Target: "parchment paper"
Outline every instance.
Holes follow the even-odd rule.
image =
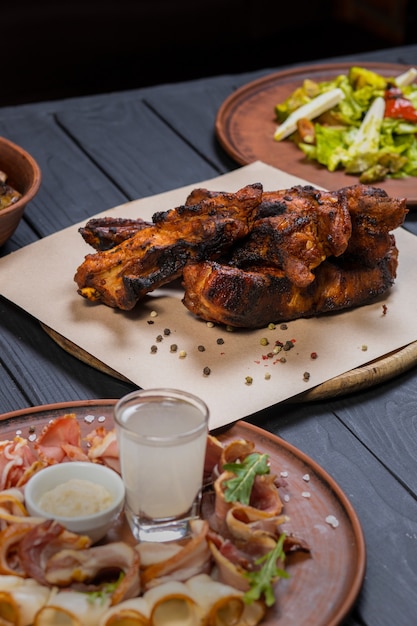
[[[417,340],[417,291],[414,284],[417,259],[416,238],[400,227],[395,232],[399,253],[399,271],[394,287],[377,302],[357,309],[311,319],[288,322],[286,329],[235,330],[231,332],[221,326],[210,327],[190,314],[181,302],[182,292],[180,283],[155,291],[131,312],[124,312],[88,302],[77,294],[77,287],[73,279],[76,270],[87,254],[94,252],[77,232],[83,221],[0,259],[0,293],[64,337],[142,388],[171,387],[191,391],[207,402],[211,415],[210,428],[217,428],[287,399],[323,382]],[[266,191],[308,183],[257,161],[226,175],[154,196],[134,201],[99,214],[150,219],[155,211],[166,210],[181,205],[192,188],[203,186],[213,190],[236,191],[247,184],[262,182]],[[276,341],[295,340],[293,348],[268,358]],[[263,338],[269,339],[269,346],[260,345]],[[210,369],[210,375],[202,374],[205,367]],[[170,351],[173,344],[177,344],[177,352]]]

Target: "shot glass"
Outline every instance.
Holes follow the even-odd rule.
[[[207,405],[199,398],[189,393],[173,389],[160,388],[132,392],[121,398],[115,405],[115,424],[118,442],[122,477],[126,488],[125,514],[134,537],[139,541],[171,541],[185,538],[189,533],[189,521],[199,516],[208,428],[209,412]]]

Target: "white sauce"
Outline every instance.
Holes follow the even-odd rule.
[[[91,515],[107,509],[111,505],[112,497],[109,491],[104,487],[88,480],[80,479],[71,479],[63,483],[44,493],[40,499],[38,504],[45,512],[53,516],[70,517],[78,517]]]

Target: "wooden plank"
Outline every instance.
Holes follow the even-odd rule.
[[[222,173],[238,168],[237,163],[232,160],[221,147],[214,136],[214,126],[218,110],[224,100],[236,89],[262,76],[274,73],[279,70],[272,68],[231,76],[224,76],[187,83],[180,83],[172,85],[166,85],[147,91],[144,95],[144,101],[182,137],[203,155]],[[408,48],[398,48],[391,51],[375,52],[326,59],[326,63],[345,60],[357,65],[361,61],[380,61],[387,62],[391,61],[399,63],[416,64],[416,53]],[[320,59],[313,63],[320,64]],[[285,66],[278,69],[284,70]]]
[[[334,405],[338,417],[345,425],[400,482],[412,493],[417,495],[417,458],[415,452],[415,438],[411,435],[415,430],[415,408],[417,404],[417,384],[416,367],[409,372],[397,377],[386,383],[352,399],[347,398]]]
[[[76,359],[67,355],[44,332],[37,321],[4,299],[0,299],[0,316],[1,320],[0,343],[0,411],[7,412],[50,403],[98,398],[118,398],[138,387],[119,381],[105,374],[100,373]]]
[[[281,405],[264,412],[250,421],[280,436],[302,450],[327,470],[345,492],[354,507],[362,525],[367,549],[367,568],[363,589],[355,606],[355,613],[359,613],[360,623],[381,626],[408,626],[412,624],[417,610],[417,596],[414,589],[416,577],[417,549],[415,538],[417,531],[417,501],[367,448],[355,435],[349,431],[332,412],[333,402],[300,407]],[[371,422],[368,416],[369,403],[357,402],[356,423]],[[382,403],[374,400],[375,409],[372,413],[372,419]],[[386,450],[385,461],[396,451]],[[404,388],[398,397],[404,398]]]
[[[166,86],[150,91],[143,98],[151,109],[168,123],[182,137],[210,161],[220,174],[237,168],[238,164],[232,160],[220,146],[214,135],[214,124],[217,112],[223,101],[237,88],[243,84],[261,76],[266,72],[257,72],[240,76],[225,76],[218,78],[198,81],[188,84],[181,84]]]
[[[117,97],[103,105],[99,103],[95,106],[57,113],[58,120],[90,156],[108,175],[129,198],[133,199],[148,196],[218,175],[218,172],[195,150],[184,142],[166,123],[157,116],[140,100],[122,100]]]
[[[27,114],[22,117],[15,117],[5,120],[0,119],[0,133],[25,148],[36,160],[41,168],[42,178],[40,190],[25,212],[25,219],[39,238],[57,231],[100,211],[130,199],[108,179],[94,163],[58,125],[52,115]]]

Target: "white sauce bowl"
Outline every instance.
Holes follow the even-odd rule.
[[[88,535],[94,543],[98,541],[105,536],[123,509],[125,496],[125,489],[123,481],[117,472],[105,466],[95,463],[75,462],[66,462],[49,466],[39,471],[30,478],[24,489],[25,505],[30,515],[47,519],[53,518],[64,526],[68,530],[81,535]],[[74,516],[67,516],[56,513],[52,515],[41,509],[40,502],[43,494],[72,479],[85,480],[103,486],[111,495],[111,503],[108,508],[91,514]]]

